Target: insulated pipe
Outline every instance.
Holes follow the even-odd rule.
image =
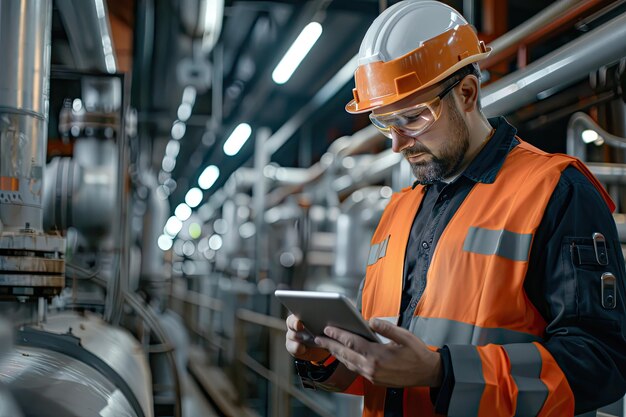
[[[0,45],[2,45],[2,68],[0,75],[0,220],[6,231],[26,229],[42,232],[42,207],[41,194],[45,161],[47,133],[49,90],[51,18],[52,14],[51,0],[12,0],[0,2]]]
[[[626,185],[626,164],[604,163],[587,163],[585,164],[594,175],[600,182],[613,184]]]
[[[626,149],[626,138],[620,137],[612,134],[606,131],[602,128],[589,116],[585,113],[581,112],[576,112],[570,119],[567,130],[567,153],[584,161],[586,160],[586,146],[581,137],[583,130],[592,130],[598,134],[598,140],[602,140],[609,146],[624,149]],[[614,164],[605,164],[608,165],[616,165]]]
[[[521,42],[527,37],[548,24],[574,6],[583,2],[580,0],[560,0],[547,7],[542,11],[515,28],[492,41],[488,46],[493,49],[492,55],[495,55]]]
[[[99,70],[103,72],[116,73],[116,60],[112,40],[112,36],[106,3],[104,0],[54,0],[58,8],[70,42],[70,46],[78,69],[87,70]]]
[[[158,246],[158,239],[163,231],[163,226],[166,222],[170,211],[169,202],[165,199],[161,199],[156,192],[159,185],[154,173],[147,173],[142,176],[142,181],[149,190],[149,195],[147,201],[147,208],[143,220],[143,227],[141,251],[141,270],[140,275],[141,285],[149,291],[152,296],[160,297],[165,285],[166,275],[163,267],[164,261],[164,253]]]
[[[486,87],[483,92],[482,104],[484,114],[490,117],[501,114],[508,114],[522,106],[536,101],[538,94],[551,88],[578,80],[603,65],[609,64],[618,60],[626,55],[626,12],[588,33],[583,35],[552,53],[531,64],[527,67],[503,78]]]

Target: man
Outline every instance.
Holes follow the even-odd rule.
[[[359,296],[360,310],[375,331],[391,340],[388,344],[372,343],[352,333],[328,326],[323,337],[315,338],[315,348],[302,343],[303,325],[292,314],[287,320],[286,348],[296,359],[298,371],[306,385],[364,395],[364,416],[430,416],[441,413],[456,416],[568,416],[592,410],[621,398],[626,388],[626,351],[624,262],[612,216],[613,202],[583,164],[568,156],[547,154],[520,140],[503,117],[487,120],[479,108],[479,71],[476,63],[490,53],[461,15],[444,4],[435,1],[411,0],[398,3],[383,12],[369,28],[360,49],[354,98],[346,107],[350,113],[370,112],[371,121],[410,162],[417,182],[393,196],[374,235],[366,274]]]

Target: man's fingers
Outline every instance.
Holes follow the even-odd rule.
[[[330,338],[336,340],[351,350],[361,353],[365,352],[369,342],[365,339],[353,333],[331,326],[327,326],[324,330],[324,334]]]
[[[359,372],[367,362],[365,357],[344,345],[338,341],[325,337],[316,337],[315,342],[317,346],[325,348],[351,371]]]
[[[304,330],[304,326],[303,323],[294,315],[292,314],[287,317],[286,322],[288,329],[290,329],[294,331],[300,331]]]
[[[393,324],[384,320],[376,319],[371,319],[369,322],[371,328],[377,333],[399,344],[405,346],[415,342],[413,341],[417,338],[412,333],[407,330]]]

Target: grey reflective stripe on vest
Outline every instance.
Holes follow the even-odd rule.
[[[485,381],[483,376],[482,363],[476,347],[469,345],[448,345],[450,352],[452,367],[454,371],[455,383],[453,391],[450,400],[448,411],[448,416],[477,416],[480,408],[480,403],[485,386]]]
[[[390,237],[389,235],[386,239],[379,243],[371,245],[370,250],[368,257],[368,261],[367,265],[369,266],[375,264],[378,260],[386,255],[387,248]]]
[[[548,388],[540,378],[542,366],[542,360],[539,352],[536,346],[532,344],[510,344],[503,346],[509,358],[511,366],[511,374],[518,388],[516,417],[531,416],[535,416],[539,414],[548,396]]]
[[[435,318],[427,318],[416,316],[412,319],[409,330],[414,334],[425,342],[426,344],[438,347],[448,344],[459,344],[484,345],[491,343],[496,344],[519,343],[527,343],[535,341],[542,341],[539,337],[526,333],[500,328],[492,328],[482,327],[462,322],[447,319]]]
[[[367,265],[369,266],[372,265],[377,262],[378,258],[378,253],[380,244],[375,244],[371,245],[370,250],[368,257],[368,261]]]
[[[497,255],[515,261],[527,261],[532,241],[532,234],[520,234],[504,230],[494,230],[475,227],[470,227],[463,246],[464,251],[486,255]]]

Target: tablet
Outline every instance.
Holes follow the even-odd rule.
[[[323,331],[326,326],[331,326],[352,332],[374,342],[381,342],[380,338],[370,327],[349,299],[340,293],[326,292],[300,291],[276,290],[275,295],[293,314],[301,320],[306,328],[313,336],[324,335]]]

